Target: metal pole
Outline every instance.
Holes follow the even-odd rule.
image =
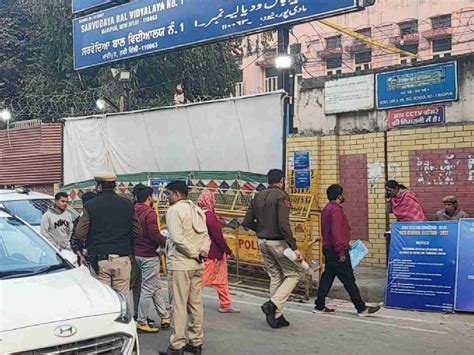
[[[283,137],[282,162],[282,170],[286,176],[287,154],[287,140],[290,111],[290,102],[289,98],[290,90],[290,83],[289,70],[283,70],[279,73],[278,82],[278,88],[284,90],[286,94],[284,101]],[[289,40],[289,26],[283,26],[278,28],[278,54],[288,54]]]

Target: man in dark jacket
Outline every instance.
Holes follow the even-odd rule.
[[[322,211],[321,218],[323,245],[323,251],[325,259],[325,268],[321,278],[314,310],[313,313],[333,313],[334,309],[326,307],[325,300],[330,290],[336,275],[343,284],[350,296],[352,302],[356,308],[359,316],[365,316],[370,315],[379,311],[380,307],[367,307],[365,303],[362,299],[354,276],[349,253],[350,248],[351,232],[350,226],[346,215],[342,207],[344,200],[343,189],[340,185],[334,184],[327,189],[327,195],[329,202]]]
[[[129,300],[131,264],[129,256],[133,254],[133,246],[132,239],[141,237],[142,230],[130,200],[120,197],[114,192],[116,176],[110,173],[105,173],[95,177],[98,196],[86,202],[82,215],[75,230],[75,238],[86,239],[86,247],[88,251],[88,259],[95,270],[97,279],[121,292]]]
[[[284,184],[284,174],[280,169],[269,170],[268,177],[269,188],[257,194],[251,202],[242,225],[247,228],[256,231],[259,240],[258,244],[268,273],[270,277],[270,291],[271,299],[262,306],[262,310],[266,315],[267,323],[274,329],[290,325],[283,316],[283,307],[299,280],[299,267],[284,255],[284,250],[290,248],[295,252],[298,261],[302,261],[302,256],[298,249],[289,224],[289,217],[291,204],[287,193],[283,190]]]
[[[167,310],[163,295],[163,285],[160,278],[160,258],[156,251],[159,246],[164,246],[166,242],[166,238],[162,236],[158,228],[158,224],[157,215],[153,208],[153,189],[141,184],[134,189],[136,201],[135,208],[136,213],[143,231],[142,237],[134,239],[135,249],[135,258],[140,269],[142,277],[141,288],[141,294],[139,304],[137,322],[137,327],[139,331],[150,333],[156,333],[159,329],[150,325],[147,320],[151,302],[153,302],[154,307],[161,319],[161,327],[165,329],[170,328],[170,316]]]

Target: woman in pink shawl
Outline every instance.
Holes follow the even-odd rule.
[[[411,191],[401,184],[394,180],[390,180],[385,183],[386,197],[390,203],[391,211],[394,214],[398,221],[403,222],[426,221],[428,220],[425,214],[422,206],[414,192]]]
[[[241,311],[232,307],[229,289],[228,285],[227,256],[233,257],[232,252],[227,244],[223,235],[222,228],[218,218],[214,212],[215,204],[215,197],[213,191],[207,190],[202,192],[197,201],[198,206],[202,208],[205,213],[207,226],[211,241],[211,245],[207,260],[204,264],[204,274],[203,287],[208,285],[213,287],[217,292],[220,303],[219,313],[238,313]]]

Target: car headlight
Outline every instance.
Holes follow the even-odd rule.
[[[125,297],[122,293],[116,290],[113,290],[116,292],[117,296],[119,299],[121,308],[120,312],[120,316],[114,321],[121,323],[127,324],[131,322],[132,318],[131,310],[126,298]]]

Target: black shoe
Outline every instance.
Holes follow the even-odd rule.
[[[279,328],[277,321],[275,318],[275,313],[277,309],[276,305],[271,301],[268,301],[262,305],[261,308],[262,312],[266,315],[266,320],[270,327],[273,328]]]
[[[186,344],[183,349],[183,351],[189,353],[196,354],[200,355],[202,352],[202,345],[197,346],[193,346],[189,344]]]
[[[290,322],[289,322],[285,319],[283,315],[282,316],[276,319],[277,323],[277,324],[279,328],[286,327],[290,326]]]
[[[155,320],[152,319],[147,317],[147,320],[148,324],[153,325],[151,324],[155,324]]]
[[[366,317],[371,316],[380,310],[382,308],[379,306],[373,306],[369,307],[366,307],[366,309],[362,311],[358,311],[358,316],[361,317]]]
[[[183,349],[179,349],[179,350],[168,348],[168,349],[163,351],[159,351],[159,355],[184,355]]]
[[[311,312],[316,314],[320,313],[318,314],[330,313],[334,313],[335,311],[336,310],[326,307],[322,308],[324,309],[319,309],[316,307],[314,307],[313,311]]]

